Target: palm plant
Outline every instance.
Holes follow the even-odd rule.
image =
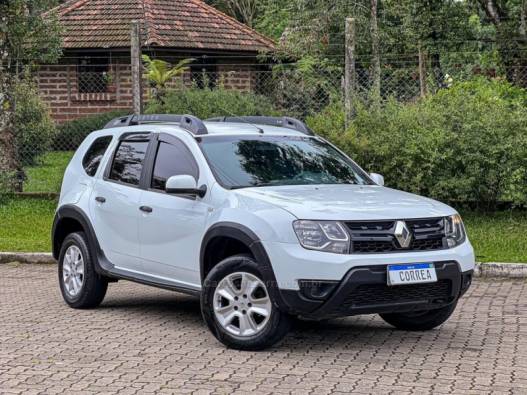
[[[162,102],[166,91],[166,86],[169,81],[176,77],[181,76],[184,72],[188,70],[188,65],[196,59],[192,58],[184,59],[171,68],[170,63],[160,59],[152,59],[147,55],[143,54],[142,57],[145,67],[145,76],[149,82],[152,92],[152,96],[154,99]]]

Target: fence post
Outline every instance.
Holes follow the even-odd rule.
[[[345,72],[344,81],[345,103],[345,124],[347,129],[351,120],[355,114],[354,101],[356,98],[356,80],[355,57],[355,45],[356,41],[355,22],[355,18],[351,18],[347,17],[345,21]]]
[[[425,97],[427,93],[426,80],[426,70],[425,55],[424,50],[423,50],[421,41],[419,41],[418,46],[419,71],[420,93],[420,97]]]
[[[374,106],[378,108],[380,104],[381,92],[381,71],[380,60],[379,37],[377,14],[378,7],[377,0],[370,0],[371,5],[370,26],[372,53],[371,78],[372,86],[372,90],[371,92]]]
[[[134,114],[141,114],[142,110],[142,92],[141,85],[142,81],[141,68],[141,53],[140,32],[139,21],[132,21],[131,26],[131,63],[132,85],[132,94],[133,110]]]

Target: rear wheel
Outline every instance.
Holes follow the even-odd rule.
[[[225,259],[213,268],[207,276],[202,293],[201,306],[203,317],[209,328],[219,341],[231,348],[246,350],[260,350],[271,346],[283,338],[286,334],[290,326],[290,317],[279,311],[273,302],[268,287],[263,279],[259,266],[252,258],[244,255],[238,255]]]
[[[87,244],[84,232],[76,232],[67,236],[62,244],[59,259],[58,270],[59,282],[62,295],[67,304],[74,308],[92,308],[98,306],[102,301],[106,293],[108,284],[107,280],[98,274],[95,270],[93,263],[92,257]]]
[[[424,331],[433,329],[447,321],[454,311],[457,305],[457,301],[442,308],[424,311],[403,313],[396,313],[380,314],[380,317],[385,321],[398,329],[412,331]]]

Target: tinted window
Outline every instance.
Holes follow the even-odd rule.
[[[112,139],[112,136],[104,136],[96,139],[89,148],[86,153],[83,159],[82,163],[84,168],[86,172],[89,176],[94,176],[105,153]]]
[[[165,188],[166,180],[170,177],[176,175],[192,175],[197,181],[198,177],[198,167],[192,155],[183,143],[170,143],[160,142],[155,162],[151,186],[154,189],[164,190]]]
[[[330,145],[316,138],[304,137],[275,137],[266,135],[254,137],[238,137],[232,136],[203,138],[200,145],[216,177],[221,184],[230,188],[261,186],[290,185],[330,184],[372,184],[367,174],[349,159]]]
[[[114,180],[133,185],[138,185],[140,179],[143,163],[148,145],[148,141],[123,141],[120,144],[114,158],[109,178]]]

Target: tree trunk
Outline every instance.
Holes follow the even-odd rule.
[[[380,60],[379,41],[379,37],[377,15],[377,0],[371,0],[371,8],[370,27],[372,47],[372,63],[371,67],[372,81],[372,96],[374,105],[378,106],[380,102],[381,90],[381,79]]]
[[[22,184],[17,182],[17,175],[21,169],[17,160],[15,139],[12,121],[14,108],[12,98],[10,94],[12,90],[8,74],[2,70],[0,65],[0,193],[10,192],[15,191],[20,192],[22,189]]]
[[[500,7],[499,3],[494,0],[479,0],[479,4],[483,9],[487,16],[495,26],[497,34],[498,49],[502,62],[504,66],[507,80],[512,83],[522,87],[527,87],[527,61],[525,58],[525,50],[527,50],[526,16],[527,12],[527,1],[522,0],[518,24],[515,26],[515,15],[505,9]]]

